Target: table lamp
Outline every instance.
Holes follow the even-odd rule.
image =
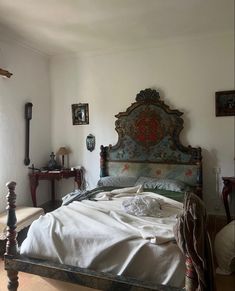
[[[62,156],[62,169],[63,169],[65,168],[64,163],[65,162],[64,159],[65,155],[67,155],[71,152],[70,151],[68,148],[64,147],[60,147],[58,151],[57,150],[57,155]],[[68,158],[67,156],[67,160],[68,162]]]

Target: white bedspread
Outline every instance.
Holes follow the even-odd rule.
[[[112,195],[112,200],[108,201],[94,201],[84,200],[80,202],[73,202],[67,206],[63,206],[52,212],[42,216],[31,225],[26,239],[21,246],[21,254],[36,258],[49,259],[64,264],[82,267],[104,272],[133,277],[143,280],[147,280],[162,284],[168,284],[174,286],[182,286],[184,282],[184,260],[183,255],[174,241],[173,230],[173,226],[176,221],[176,216],[182,209],[182,204],[151,192],[135,193],[135,195],[146,195],[155,198],[160,198],[165,201],[161,205],[161,218],[149,217],[137,217],[124,212],[122,207],[122,203],[125,199],[129,199],[134,193],[125,193]]]

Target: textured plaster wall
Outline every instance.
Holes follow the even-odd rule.
[[[29,187],[28,174],[28,167],[24,165],[25,141],[25,130],[24,107],[26,102],[33,102],[33,117],[31,122],[30,139],[30,154],[31,162],[38,166],[42,166],[49,159],[49,155],[51,148],[51,107],[49,77],[48,59],[44,56],[39,54],[31,49],[19,45],[17,41],[11,40],[9,37],[5,38],[3,32],[0,35],[0,67],[7,69],[14,74],[10,79],[0,77],[0,153],[1,157],[0,168],[0,212],[4,210],[6,206],[5,194],[7,193],[5,185],[7,181],[13,180],[17,182],[17,205],[23,205],[28,206],[32,205]],[[43,181],[38,190],[38,202],[40,204],[48,200],[48,186]]]
[[[164,42],[155,47],[136,50],[93,55],[72,55],[65,57],[55,57],[51,59],[52,121],[52,139],[54,151],[60,146],[65,145],[71,147],[70,166],[83,165],[86,170],[87,187],[91,188],[95,186],[99,177],[99,149],[100,145],[116,144],[117,140],[117,134],[114,128],[115,119],[114,115],[126,109],[135,99],[136,94],[142,89],[151,87],[159,90],[162,98],[167,104],[184,112],[185,125],[181,135],[182,142],[186,145],[201,146],[203,155],[204,198],[210,213],[223,213],[223,207],[217,193],[221,190],[221,176],[234,175],[234,117],[215,117],[215,92],[221,90],[229,90],[234,89],[234,38],[232,34],[225,34],[186,38]],[[71,115],[71,103],[89,103],[89,110],[90,120],[89,125],[73,126]],[[92,152],[87,151],[85,143],[86,136],[91,133],[96,136],[96,149]],[[73,188],[72,181],[60,182],[60,195],[64,194]],[[215,172],[218,168],[222,169],[217,181]]]

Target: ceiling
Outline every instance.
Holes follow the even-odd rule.
[[[26,44],[40,51],[49,55],[70,53],[73,52],[85,52],[124,49],[150,45],[163,39],[167,39],[192,35],[230,32],[234,31],[234,0],[12,0],[0,0],[0,27]]]

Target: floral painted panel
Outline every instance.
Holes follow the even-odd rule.
[[[111,176],[120,176],[139,177],[143,176],[152,177],[174,179],[182,181],[192,186],[196,186],[197,182],[197,177],[198,173],[197,172],[198,170],[196,165],[188,165],[168,164],[146,163],[124,162],[108,162],[108,174]]]

